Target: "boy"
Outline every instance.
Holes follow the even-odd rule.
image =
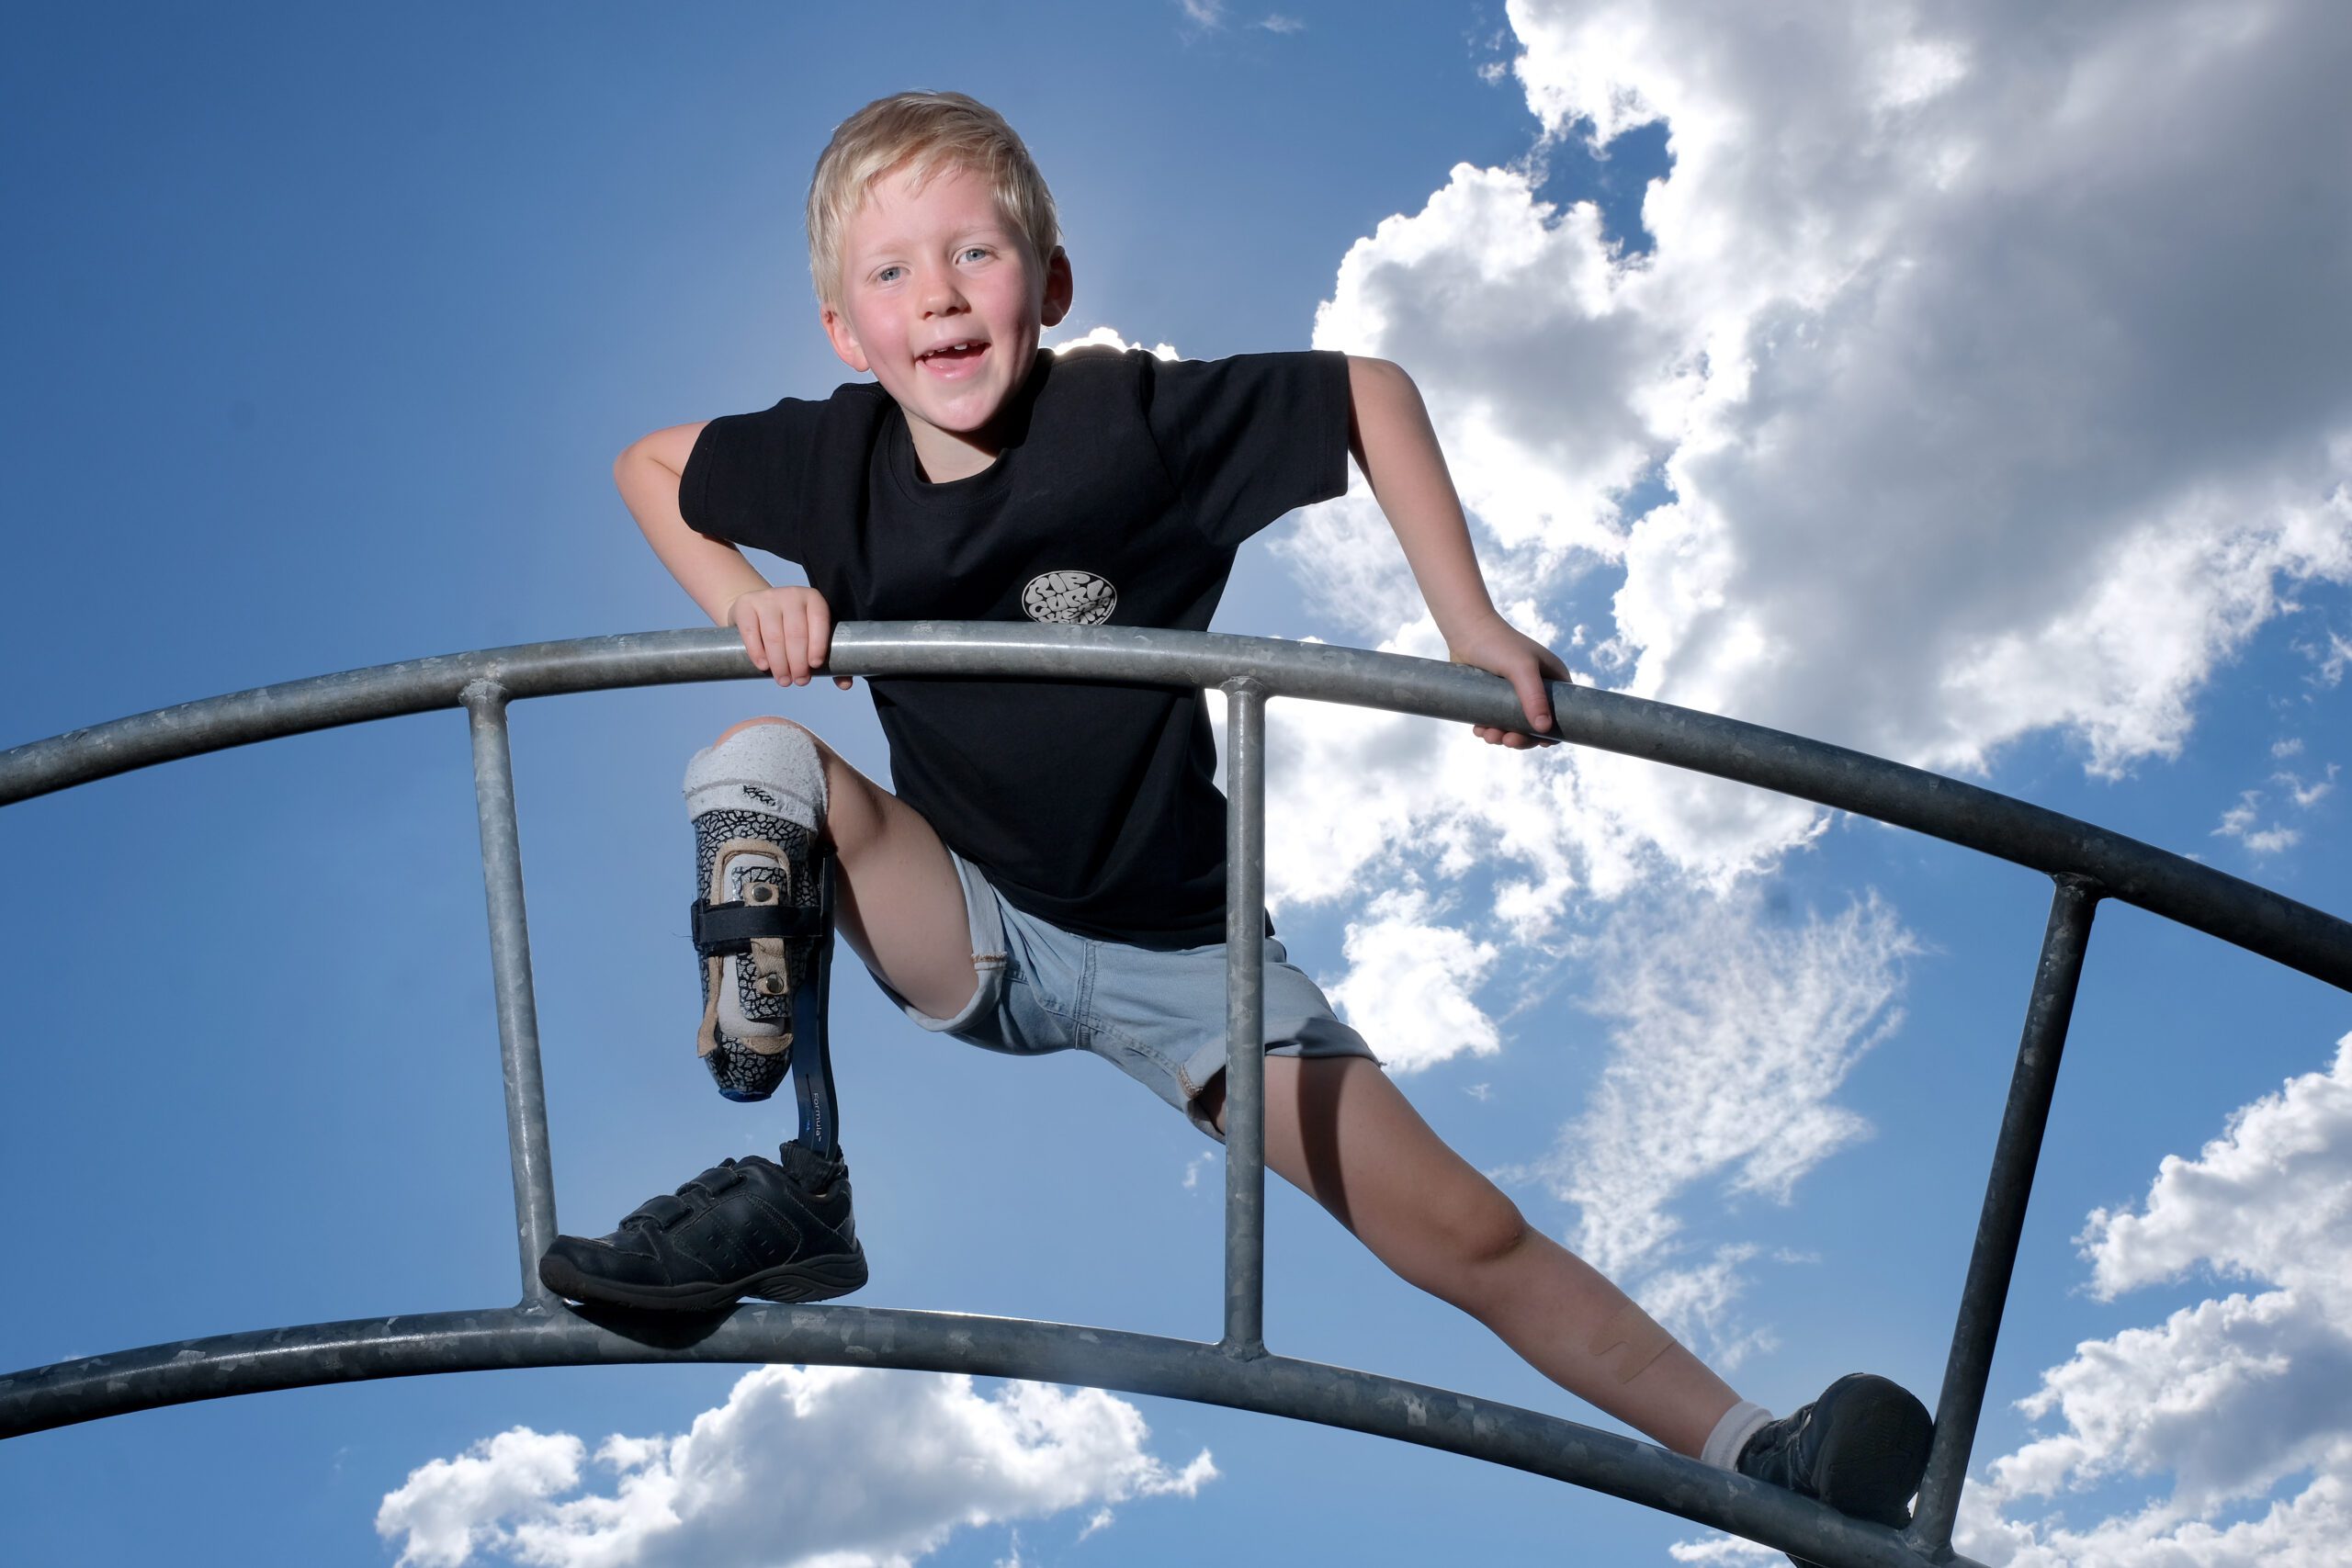
[[[824,329],[840,358],[875,383],[642,438],[615,466],[621,493],[665,568],[783,685],[824,670],[833,617],[1034,619],[1205,628],[1241,540],[1294,508],[1341,493],[1352,454],[1392,524],[1453,658],[1506,677],[1536,727],[1552,724],[1544,681],[1567,679],[1560,660],[1495,612],[1419,391],[1394,365],[1321,353],[1165,365],[1144,354],[1040,352],[1040,333],[1065,318],[1074,288],[1049,192],[1004,120],[963,95],[911,93],[873,103],[842,125],[819,162],[808,201],[811,265]],[[1095,685],[902,679],[869,683],[891,749],[895,795],[865,778],[801,727],[775,717],[737,725],[690,763],[685,788],[697,835],[696,931],[707,1005],[696,1047],[731,1098],[761,1099],[780,1081],[794,1037],[822,1046],[814,942],[827,910],[880,985],[922,1026],[1009,1053],[1092,1049],[1217,1135],[1223,1123],[1224,815],[1200,694]],[[1849,1512],[1900,1527],[1924,1462],[1929,1419],[1915,1399],[1883,1380],[1854,1376],[1783,1422],[1745,1401],[1613,1285],[1542,1233],[1430,1130],[1271,934],[1265,941],[1266,1158],[1408,1280],[1471,1313],[1552,1380],[1679,1452],[1795,1488]],[[752,1293],[809,1301],[854,1290],[866,1278],[823,1089],[803,1072],[803,1135],[769,1160],[729,1161],[639,1209],[605,1239],[559,1238],[541,1272],[564,1295],[639,1307],[707,1310]],[[752,544],[803,564],[810,587],[770,587],[735,547]],[[1481,728],[1485,742],[1524,749],[1529,737]]]

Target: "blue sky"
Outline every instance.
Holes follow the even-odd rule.
[[[79,8],[20,19],[0,72],[14,525],[0,588],[0,745],[212,693],[434,652],[695,623],[611,491],[611,456],[642,432],[835,385],[807,289],[797,202],[831,126],[879,93],[953,85],[1003,109],[1054,183],[1079,277],[1071,325],[1201,357],[1312,344],[1396,357],[1422,382],[1479,527],[1491,582],[1590,680],[1969,775],[2344,911],[2352,558],[2352,184],[2339,92],[2352,26],[2324,3],[2112,7],[2060,30],[2033,6],[1816,5],[1781,27],[1683,2],[1249,8],[1190,5],[401,8],[364,21],[303,8]],[[1285,935],[1449,1138],[1779,1410],[1864,1367],[1933,1395],[2048,896],[2040,878],[1930,842],[1587,758],[1490,756],[1465,734],[1276,705],[1272,892]],[[18,1231],[0,1352],[11,1367],[213,1332],[511,1300],[514,1270],[464,722],[442,713],[193,761],[0,811],[0,980],[13,1072],[0,1145]],[[721,1368],[554,1371],[321,1389],[139,1415],[0,1446],[0,1561],[453,1563],[470,1525],[478,1561],[581,1562],[582,1499],[643,1499],[699,1464],[839,1465],[922,1540],[877,1534],[823,1501],[718,1505],[594,1561],[785,1563],[817,1549],[950,1565],[1189,1562],[1238,1539],[1240,1561],[1750,1561],[1671,1517],[1375,1440],[1157,1401],[1058,1402],[903,1376],[824,1384]],[[1992,1562],[2318,1560],[2352,1486],[2352,1007],[2333,989],[2112,906],[2099,917],[1982,1434],[1964,1548]],[[853,973],[836,989],[837,1064],[874,1301],[1215,1336],[1218,1201],[1197,1134],[1116,1076],[1077,1059],[1013,1064],[919,1034]],[[887,766],[864,696],[736,685],[526,704],[514,720],[560,1214],[576,1230],[787,1127],[718,1100],[690,1058],[691,959],[674,927],[688,833],[673,791],[684,757],[734,718],[779,700],[878,777]],[[1288,1192],[1273,1199],[1268,1326],[1273,1347],[1587,1417],[1464,1319],[1415,1294]],[[1378,519],[1358,497],[1280,525],[1244,552],[1220,628],[1435,652]],[[930,1531],[905,1469],[842,1447],[951,1420],[982,1432],[969,1517]],[[623,1473],[565,1447],[685,1434],[698,1444]],[[1042,1450],[1068,1495],[1023,1490],[1012,1460]]]

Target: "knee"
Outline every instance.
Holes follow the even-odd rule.
[[[1477,1313],[1490,1288],[1509,1262],[1521,1254],[1535,1237],[1513,1201],[1490,1185],[1475,1201],[1453,1202],[1420,1215],[1416,1236],[1383,1258],[1408,1282],[1468,1312]]]
[[[767,726],[795,733],[814,755],[816,767],[821,775],[829,797],[837,795],[844,778],[856,776],[824,740],[813,731],[795,721],[775,716],[763,716],[744,720],[729,728],[712,744],[710,750],[716,751],[735,739]]]
[[[1456,1268],[1464,1271],[1478,1271],[1507,1260],[1526,1247],[1533,1235],[1515,1203],[1500,1191],[1490,1187],[1482,1201],[1470,1205],[1456,1220],[1452,1250]]]
[[[817,748],[820,754],[828,753],[829,750],[814,732],[792,720],[775,716],[763,716],[747,719],[732,726],[721,733],[712,744],[714,749],[726,743],[739,735],[761,726],[779,726],[800,731]]]

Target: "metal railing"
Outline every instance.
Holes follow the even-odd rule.
[[[469,716],[524,1292],[515,1306],[256,1330],[70,1360],[0,1376],[0,1438],[207,1397],[383,1377],[528,1366],[672,1361],[850,1364],[1033,1379],[1196,1401],[1324,1423],[1487,1460],[1613,1495],[1841,1568],[1957,1563],[1951,1539],[2096,904],[2115,897],[2352,991],[2352,924],[2150,845],[1979,787],[1847,750],[1713,716],[1563,682],[1551,692],[1565,739],[1782,793],[1931,835],[2052,875],[2055,891],[1959,1310],[1914,1523],[1900,1533],[1633,1439],[1504,1404],[1268,1352],[1263,1337],[1264,1179],[1258,912],[1263,897],[1265,703],[1274,695],[1338,702],[1478,725],[1528,728],[1506,682],[1458,665],[1329,646],[1165,630],[945,623],[861,623],[836,628],[830,671],[843,675],[1089,679],[1225,691],[1228,704],[1228,1032],[1225,1325],[1214,1344],[1052,1323],[846,1304],[741,1304],[725,1313],[666,1318],[569,1305],[542,1287],[535,1266],[556,1227],[506,720],[507,705],[524,697],[755,675],[731,631],[616,636],[444,656],[274,685],[135,716],[0,752],[0,806],[174,759],[342,725],[461,705]]]

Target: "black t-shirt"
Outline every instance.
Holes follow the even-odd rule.
[[[1345,356],[1328,353],[1248,355],[1215,362],[1165,362],[1141,352],[1043,353],[1010,412],[1008,442],[989,469],[945,484],[922,479],[902,411],[877,385],[846,384],[823,401],[786,399],[764,412],[714,419],[698,437],[680,486],[682,514],[697,532],[797,561],[839,620],[1030,620],[1206,629],[1241,541],[1292,509],[1342,493],[1347,479],[1349,399]],[[890,750],[895,790],[1021,909],[1081,934],[1165,949],[1224,940],[1225,800],[1213,784],[1215,748],[1200,693],[1080,683],[897,678],[868,682]]]

